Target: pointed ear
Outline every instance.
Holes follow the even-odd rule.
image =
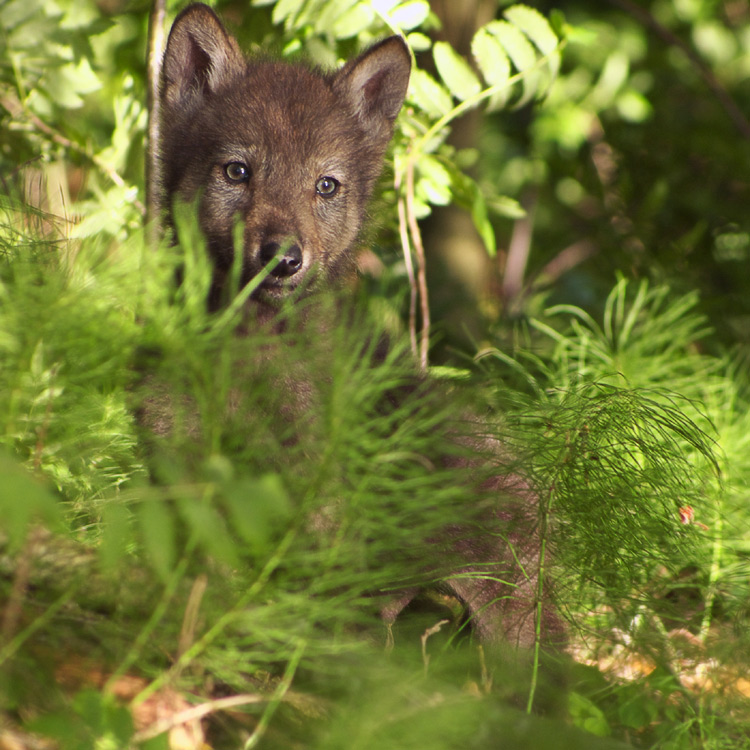
[[[214,12],[207,5],[195,4],[185,9],[175,20],[169,36],[162,69],[162,100],[167,107],[183,112],[193,106],[244,70],[245,60],[235,39],[227,32]]]
[[[334,81],[334,89],[349,100],[358,116],[368,129],[382,130],[382,135],[390,138],[394,121],[400,110],[407,92],[411,66],[411,59],[407,45],[400,36],[392,36],[380,42],[346,65],[336,74]]]

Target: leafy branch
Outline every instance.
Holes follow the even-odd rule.
[[[509,106],[514,90],[521,90],[513,106],[518,108],[544,96],[555,79],[567,39],[557,35],[545,17],[527,6],[515,5],[505,11],[506,20],[494,20],[478,30],[472,42],[473,54],[486,86],[463,58],[446,42],[437,42],[433,49],[433,59],[442,83],[438,82],[424,70],[416,69],[413,74],[410,102],[420,110],[408,125],[410,139],[403,152],[396,154],[394,183],[398,197],[399,232],[410,284],[409,329],[413,352],[423,370],[427,370],[429,355],[430,321],[425,255],[418,219],[430,214],[430,205],[443,205],[455,200],[459,191],[466,193],[474,222],[490,255],[495,254],[495,236],[489,220],[487,203],[478,185],[458,168],[446,144],[449,125],[468,111],[486,102],[490,111]],[[418,115],[438,118],[424,126]],[[417,336],[417,307],[420,311],[421,329]],[[416,271],[411,257],[412,249],[416,258]],[[511,76],[512,66],[518,71]]]

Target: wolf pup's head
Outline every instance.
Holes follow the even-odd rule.
[[[246,59],[212,10],[198,3],[185,9],[173,23],[163,62],[161,93],[161,180],[165,209],[169,211],[175,197],[198,201],[199,221],[216,267],[214,295],[220,289],[233,260],[233,230],[238,219],[243,225],[243,283],[251,279],[268,263],[276,259],[257,296],[267,300],[284,297],[315,274],[333,278],[352,265],[352,250],[363,220],[366,204],[381,169],[382,161],[407,90],[411,64],[408,49],[399,36],[388,37],[331,75],[296,64]]]

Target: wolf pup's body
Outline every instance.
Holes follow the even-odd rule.
[[[321,279],[338,279],[353,269],[353,250],[408,84],[411,64],[409,50],[399,36],[385,39],[331,75],[299,65],[266,61],[248,61],[212,11],[204,5],[192,5],[178,16],[170,33],[163,66],[161,98],[162,122],[161,168],[164,209],[167,214],[175,197],[198,201],[199,223],[215,266],[212,303],[217,305],[233,262],[235,228],[239,219],[243,228],[241,281],[248,282],[269,263],[271,269],[248,304],[259,323],[272,319],[278,304],[301,285],[312,290]],[[434,544],[451,547],[463,574],[482,571],[482,577],[458,575],[445,583],[450,591],[464,601],[474,618],[475,630],[485,642],[503,641],[527,647],[534,643],[537,575],[534,560],[538,545],[534,530],[534,500],[520,479],[495,478],[494,492],[514,496],[516,501],[492,514],[491,524],[509,529],[515,520],[523,529],[473,540],[459,526],[445,529],[445,537]],[[417,592],[411,588],[384,607],[383,618],[391,623]],[[495,559],[500,567],[496,577],[488,573],[487,563]]]

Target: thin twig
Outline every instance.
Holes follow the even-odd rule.
[[[11,590],[4,608],[0,630],[0,638],[4,646],[8,644],[15,634],[20,621],[23,608],[23,603],[30,580],[35,549],[39,538],[37,528],[31,526],[27,531],[27,536],[20,554],[17,559]]]
[[[515,221],[507,255],[502,290],[503,298],[508,308],[513,308],[516,300],[522,293],[526,271],[532,243],[534,223],[534,209],[536,205],[536,195],[525,201],[524,208],[527,214]]]
[[[306,647],[305,639],[298,641],[295,651],[292,655],[282,678],[272,696],[267,707],[253,733],[244,744],[243,750],[251,750],[256,747],[263,737],[278,706],[284,699],[289,689]]]
[[[161,236],[160,210],[159,169],[160,122],[161,118],[159,94],[165,38],[166,0],[153,0],[151,11],[149,17],[147,75],[147,99],[148,121],[146,159],[146,221],[151,245],[155,246]]]
[[[206,574],[200,574],[193,583],[184,614],[178,644],[178,659],[191,646],[194,641],[200,606],[207,587],[208,580]],[[175,671],[173,675],[175,680],[179,675],[179,671]]]
[[[558,55],[565,45],[565,40],[560,40],[555,48],[537,60],[532,66],[510,77],[502,83],[490,87],[463,101],[431,125],[411,147],[405,159],[406,191],[406,222],[417,260],[416,289],[419,297],[422,325],[419,340],[419,362],[423,371],[427,370],[429,360],[430,318],[428,294],[426,278],[426,264],[423,243],[414,207],[414,171],[416,162],[434,138],[455,119],[467,111],[475,107],[496,93],[513,86],[532,71],[539,69],[549,61],[554,55]],[[406,258],[407,245],[404,241],[402,217],[404,211],[399,201],[399,219],[402,243]],[[400,171],[397,166],[396,185],[400,186]],[[412,276],[410,278],[413,296],[415,285]],[[416,321],[410,320],[410,325],[416,331]],[[407,271],[410,265],[407,259]]]
[[[428,365],[430,329],[430,317],[428,293],[426,277],[426,261],[422,239],[414,207],[414,158],[407,158],[406,171],[406,212],[410,235],[417,259],[417,285],[419,294],[421,318],[421,332],[419,346],[419,360],[422,371],[426,373]]]
[[[158,736],[178,726],[202,719],[213,713],[240,706],[267,702],[269,698],[265,696],[254,694],[240,694],[210,701],[176,713],[155,722],[146,728],[135,733],[132,738],[133,743],[138,744]]]
[[[549,515],[554,497],[555,487],[554,482],[546,495],[546,502],[540,503],[539,532],[539,547],[535,617],[535,633],[533,651],[532,676],[526,708],[526,712],[530,714],[533,708],[538,684],[542,639],[542,629],[544,609],[545,591],[546,558],[548,527]]]
[[[432,626],[426,629],[421,636],[421,645],[424,673],[427,677],[430,660],[430,656],[427,652],[426,647],[427,641],[429,637],[437,633],[442,629],[443,625],[449,624],[450,620],[442,619]]]
[[[218,617],[209,629],[178,658],[173,666],[168,671],[164,671],[156,678],[133,699],[134,703],[139,704],[146,700],[163,686],[173,680],[173,676],[181,670],[207,648],[215,639],[219,637],[240,613],[246,610],[248,603],[252,601],[264,587],[268,580],[284,558],[289,548],[296,539],[296,528],[289,531],[278,544],[275,552],[258,575],[254,583],[238,597],[235,605]]]
[[[411,350],[416,360],[418,356],[417,331],[417,305],[418,291],[414,269],[406,215],[406,206],[405,199],[401,192],[401,170],[396,170],[394,185],[398,199],[397,205],[399,225],[399,232],[410,289],[409,318],[409,330]]]
[[[129,650],[114,673],[110,676],[104,687],[105,691],[111,690],[113,686],[117,681],[136,661],[142,653],[143,648],[165,615],[180,582],[183,578],[187,567],[188,556],[186,554],[179,562],[167,581],[161,598],[151,615],[135,639]],[[138,700],[144,691],[142,691],[133,701]],[[171,670],[166,674],[173,675],[173,671]]]

